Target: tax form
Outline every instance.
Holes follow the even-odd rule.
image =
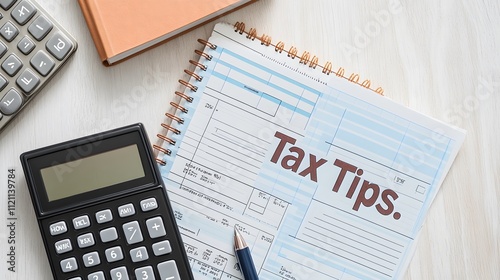
[[[274,47],[264,46],[234,31],[231,25],[217,24],[209,41],[218,48],[204,50],[212,59],[200,58],[199,62],[207,66],[207,70],[196,72],[204,79],[190,82],[197,87],[193,103],[185,105],[189,112],[182,116],[185,122],[177,126],[181,133],[168,135],[180,145],[164,147],[171,149],[173,158],[165,156],[166,166],[160,167],[191,264],[196,279],[242,279],[234,254],[232,240],[235,225],[240,231],[249,245],[260,279],[396,279],[402,276],[416,245],[416,239],[428,210],[465,137],[465,132],[415,112],[344,78],[325,74],[275,51]]]

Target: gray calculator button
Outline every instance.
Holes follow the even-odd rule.
[[[31,93],[34,88],[39,84],[40,80],[30,69],[25,69],[22,73],[17,79],[16,82],[19,87],[27,94]]]
[[[6,22],[1,28],[0,33],[4,39],[10,42],[19,34],[19,30],[10,22]]]
[[[77,270],[78,268],[77,261],[76,263],[76,258],[72,257],[71,258],[65,259],[60,262],[60,265],[63,272],[65,273]]]
[[[75,230],[86,228],[90,226],[90,220],[88,215],[84,215],[77,217],[72,220],[74,229],[77,229]]]
[[[146,223],[150,238],[154,238],[160,237],[166,235],[166,231],[161,217],[154,217],[156,218],[151,218],[146,221]]]
[[[37,40],[39,41],[43,39],[50,31],[53,27],[53,24],[42,15],[37,18],[29,25],[28,30],[31,35]]]
[[[120,217],[126,217],[131,216],[135,214],[135,210],[134,205],[130,203],[130,204],[123,205],[118,208],[118,212]]]
[[[110,269],[111,280],[129,280],[128,273],[126,267],[122,266],[123,267],[118,267],[111,270]]]
[[[134,244],[143,241],[143,237],[140,229],[139,224],[137,221],[133,221],[122,225],[123,229],[127,243],[130,244]]]
[[[63,239],[65,240],[61,240],[55,243],[56,253],[58,254],[62,254],[67,252],[72,251],[72,247],[70,239]]]
[[[150,199],[145,199],[140,202],[141,207],[142,211],[146,212],[149,211],[153,210],[159,207],[158,206],[158,205],[155,198],[148,198]]]
[[[88,234],[84,234],[77,237],[77,241],[79,248],[84,248],[92,246],[95,244],[95,241],[93,236],[92,233],[86,233]]]
[[[35,7],[28,1],[22,0],[11,12],[12,17],[19,23],[19,24],[24,25],[27,21],[31,19],[31,18],[36,12],[37,11]]]
[[[133,263],[134,262],[140,262],[149,259],[149,256],[147,252],[146,247],[142,246],[143,247],[140,247],[130,250],[130,255]]]
[[[103,272],[102,271],[99,271],[92,273],[88,275],[88,280],[105,280],[105,277]]]
[[[53,68],[55,64],[53,60],[44,52],[44,51],[40,50],[31,58],[30,63],[36,71],[42,75],[42,76],[46,76]]]
[[[118,261],[124,259],[122,250],[120,246],[116,246],[116,247],[109,248],[105,250],[105,254],[106,258],[109,263]]]
[[[154,280],[155,278],[153,270],[154,269],[150,266],[145,266],[147,267],[142,267],[135,269],[135,275],[137,279],[143,279]]]
[[[172,251],[170,244],[171,243],[167,240],[165,240],[153,244],[152,246],[153,252],[155,256],[158,256],[166,254],[173,252]]]
[[[68,279],[69,280],[82,280],[82,278],[80,277],[76,277]]]
[[[0,90],[2,90],[8,83],[8,82],[1,74],[0,76]]]
[[[17,45],[18,49],[24,54],[26,55],[30,53],[35,47],[35,43],[27,36],[24,36],[19,42]]]
[[[0,5],[4,10],[8,10],[17,0],[0,0]]]
[[[163,262],[158,264],[157,266],[160,276],[161,279],[177,280],[181,280],[177,267],[177,266],[174,260],[168,260],[170,261]]]
[[[65,37],[61,32],[57,32],[47,41],[46,46],[47,50],[55,57],[59,60],[63,60],[65,56],[69,53],[73,46],[70,40]]]
[[[100,260],[98,252],[96,252],[94,251],[83,255],[83,262],[85,267],[90,267],[98,265],[101,263]]]
[[[13,54],[12,54],[7,57],[7,58],[2,64],[1,66],[4,71],[10,76],[12,77],[20,70],[23,65],[20,59],[18,58]]]
[[[112,215],[111,210],[107,209],[100,211],[95,214],[96,219],[99,224],[100,224],[112,221],[113,220],[113,216]]]
[[[118,236],[117,231],[115,227],[111,227],[111,228],[104,229],[100,231],[100,235],[102,242],[107,243],[105,242],[110,242],[118,239]]]
[[[63,221],[59,221],[61,222],[54,223],[49,226],[49,230],[51,235],[54,236],[67,232],[67,227],[65,222]]]
[[[10,89],[3,97],[0,101],[0,112],[5,115],[11,115],[18,111],[22,104],[22,98],[20,94],[14,89]],[[64,224],[64,231],[65,233],[67,229],[66,226],[64,222],[60,222]],[[52,234],[52,224],[50,227],[52,236],[56,234]],[[57,228],[62,231],[62,225],[61,223],[61,228]],[[57,234],[64,233],[62,232],[61,232]]]
[[[1,57],[5,54],[7,50],[7,46],[1,42],[0,43],[0,57]]]

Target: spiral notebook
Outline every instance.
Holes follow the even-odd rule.
[[[232,25],[218,23],[208,41],[198,40],[204,48],[196,51],[199,61],[190,60],[190,69],[185,70],[191,79],[180,80],[183,90],[176,92],[179,100],[170,104],[175,108],[167,111],[161,134],[162,144],[155,145],[162,175],[166,183],[195,279],[242,279],[234,254],[232,240],[234,227],[238,228],[249,245],[260,279],[398,279],[403,275],[417,243],[417,238],[427,212],[465,137],[465,132],[413,111],[381,95],[382,88],[372,89],[370,80],[361,80],[358,74],[346,75],[343,68],[334,71],[331,62],[320,63],[317,57],[281,42],[274,43],[271,37],[246,28],[242,22]]]

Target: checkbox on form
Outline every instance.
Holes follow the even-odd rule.
[[[420,194],[424,194],[426,189],[426,188],[420,185],[417,185],[416,190],[416,192]]]

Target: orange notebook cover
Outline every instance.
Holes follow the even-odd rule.
[[[78,0],[103,65],[109,66],[115,64],[197,27],[206,22],[214,19],[250,3],[257,2],[255,0],[148,0]]]

